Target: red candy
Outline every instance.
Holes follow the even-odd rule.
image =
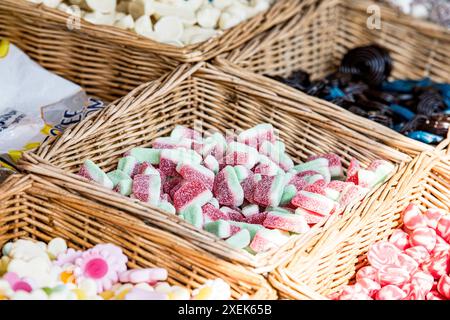
[[[175,192],[173,196],[174,204],[175,208],[180,212],[184,210],[188,206],[196,202],[199,202],[199,205],[202,206],[208,202],[212,197],[211,191],[209,191],[205,185],[201,181],[197,181],[193,180],[194,181],[189,181],[185,183]]]
[[[445,275],[449,273],[449,252],[439,252],[428,259],[422,264],[421,268],[431,274],[435,279],[439,279],[442,275]]]
[[[378,270],[371,266],[364,266],[366,267],[362,267],[357,273],[356,276],[356,280],[358,281],[361,279],[370,279],[376,281],[378,278],[377,274]]]
[[[372,280],[374,279],[366,278],[360,278],[357,283],[359,284],[368,295],[372,297],[375,294],[381,289],[381,285],[376,281]]]
[[[260,213],[254,214],[244,219],[246,220],[243,220],[247,223],[254,224],[264,224],[262,223],[266,220],[267,214],[267,212],[262,212]]]
[[[326,216],[330,214],[335,207],[335,202],[327,197],[315,193],[307,192],[302,190],[293,198],[291,202],[294,206],[302,208],[316,213],[322,215]]]
[[[400,253],[397,257],[398,261],[395,265],[404,269],[407,271],[411,274],[415,272],[419,266],[417,262],[411,257],[404,253]]]
[[[419,264],[420,264],[426,261],[430,256],[429,252],[425,247],[421,246],[416,246],[408,248],[405,251],[405,253],[411,257]]]
[[[220,210],[216,208],[212,205],[212,204],[208,203],[203,206],[202,205],[202,210],[205,221],[210,221],[225,220],[229,220],[229,219],[228,215],[227,215]]]

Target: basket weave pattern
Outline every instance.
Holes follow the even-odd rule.
[[[180,48],[156,42],[138,35],[133,32],[114,27],[93,25],[81,19],[80,24],[81,29],[70,31],[67,27],[68,15],[58,10],[31,3],[25,0],[1,0],[0,5],[0,37],[7,37],[36,61],[49,70],[77,83],[87,90],[89,94],[97,96],[107,101],[112,101],[123,96],[141,83],[156,79],[172,70],[180,62],[205,61],[221,53],[234,49],[260,33],[302,11],[317,0],[278,0],[269,10],[254,17],[225,32],[220,36],[205,42]]]
[[[276,293],[262,276],[256,275],[248,270],[216,258],[209,254],[200,253],[189,243],[166,232],[151,227],[123,212],[106,207],[76,196],[37,176],[12,176],[0,189],[0,247],[9,241],[21,238],[28,238],[47,242],[56,237],[63,237],[73,249],[85,249],[101,243],[112,243],[121,247],[129,259],[129,267],[165,267],[169,273],[169,284],[195,289],[209,279],[222,278],[231,285],[233,298],[240,298],[243,294],[255,299],[276,299]]]

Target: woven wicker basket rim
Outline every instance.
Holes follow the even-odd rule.
[[[74,32],[80,32],[102,40],[106,40],[112,43],[137,49],[145,49],[151,51],[156,51],[161,54],[185,62],[192,62],[206,60],[225,51],[230,50],[242,44],[253,36],[268,29],[277,24],[283,22],[302,10],[303,7],[315,1],[311,0],[277,0],[268,10],[234,27],[227,30],[221,35],[198,44],[186,46],[181,48],[170,45],[157,42],[139,35],[131,31],[109,26],[95,25],[80,18],[81,31],[71,31]],[[26,0],[1,0],[0,6],[27,14],[29,16],[35,18],[44,19],[48,22],[57,24],[64,28],[70,16],[65,12],[39,4],[32,3]],[[240,34],[245,33],[244,37]]]

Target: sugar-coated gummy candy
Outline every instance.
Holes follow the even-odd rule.
[[[233,247],[240,249],[242,249],[246,247],[250,244],[251,239],[250,232],[246,229],[242,229],[224,241],[226,242]]]
[[[243,204],[244,196],[244,192],[234,169],[232,166],[227,166],[219,172],[215,179],[213,191],[215,197],[221,205],[237,207]]]
[[[109,189],[113,189],[113,183],[108,177],[105,172],[102,171],[95,163],[90,160],[86,160],[81,168],[80,167],[79,175],[89,180],[94,181],[103,186]]]
[[[267,216],[263,223],[264,227],[272,229],[278,229],[291,232],[298,233],[304,233],[308,231],[309,227],[306,220],[303,216],[296,214],[286,214],[278,212],[270,211],[272,212],[268,212]]]
[[[182,214],[185,220],[194,226],[198,228],[202,228],[204,224],[203,212],[201,206],[198,204],[192,204],[185,208],[182,212]]]

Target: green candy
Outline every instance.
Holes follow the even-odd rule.
[[[124,157],[119,160],[117,169],[121,171],[129,176],[132,176],[134,169],[137,163],[137,159],[135,157],[131,156],[128,156]]]
[[[216,221],[205,224],[204,229],[209,232],[214,234],[220,238],[222,239],[227,238],[229,237],[231,232],[230,227],[231,229],[230,223],[224,220],[221,219]]]
[[[233,247],[240,249],[242,249],[246,247],[250,244],[251,239],[249,230],[243,229],[238,232],[226,240],[224,241],[226,242]]]
[[[181,214],[183,215],[185,220],[194,226],[198,228],[202,228],[203,226],[203,214],[202,209],[199,205],[195,204],[188,206]]]
[[[171,214],[176,214],[176,210],[174,206],[169,202],[165,201],[161,201],[158,206],[158,208]]]
[[[283,193],[281,198],[280,205],[286,205],[290,203],[297,193],[297,190],[294,185],[287,185],[284,189]]]
[[[232,221],[228,222],[232,225],[234,225],[240,227],[241,229],[245,229],[249,231],[251,239],[253,239],[253,238],[259,230],[264,229],[266,229],[262,226],[257,224],[251,224],[243,222],[239,222]]]
[[[161,149],[144,148],[138,147],[132,149],[129,154],[130,155],[136,158],[139,163],[146,162],[148,162],[153,165],[158,165],[160,162]]]

